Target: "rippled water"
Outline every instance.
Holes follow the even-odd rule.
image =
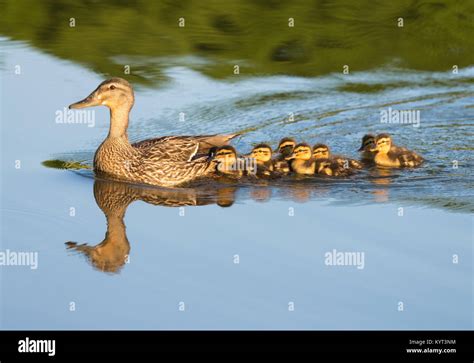
[[[189,34],[171,27],[171,21],[156,22],[154,16],[177,16],[196,5],[182,2],[182,8],[167,1],[136,3],[146,18],[140,18],[141,34],[124,30],[123,24],[136,24],[136,17],[122,6],[104,1],[92,15],[84,5],[60,7],[5,5],[5,25],[0,25],[2,150],[1,221],[1,251],[38,251],[38,270],[23,266],[1,266],[0,328],[7,329],[472,329],[472,212],[474,208],[473,177],[474,71],[466,10],[419,1],[415,6],[380,5],[377,17],[371,10],[315,2],[314,9],[302,3],[273,5],[236,2],[196,9],[187,19]],[[427,160],[421,168],[406,170],[367,169],[349,178],[286,177],[271,181],[205,182],[174,190],[95,179],[90,168],[94,152],[108,133],[108,112],[103,108],[95,108],[95,125],[55,123],[56,112],[89,94],[105,77],[122,74],[125,61],[133,64],[129,79],[136,89],[128,136],[134,141],[162,135],[241,132],[233,144],[243,154],[260,141],[275,145],[282,136],[293,136],[299,141],[328,143],[334,152],[357,158],[362,135],[389,131],[395,143],[417,151]],[[365,266],[327,266],[324,256],[333,250],[365,253]],[[381,111],[389,109],[420,111],[420,126],[381,123]],[[408,35],[402,38],[387,24],[399,14],[422,22],[423,27],[404,29]],[[26,9],[51,22],[29,22],[21,29],[15,20]],[[293,13],[299,25],[293,34],[283,32],[278,25]],[[57,25],[73,11],[82,27],[65,29]],[[432,29],[446,29],[440,44],[431,42]],[[262,25],[249,15],[266,11]],[[342,75],[342,64],[351,63],[350,75]],[[231,74],[235,63],[243,65],[239,76]],[[452,73],[452,64],[459,64],[459,74]],[[177,308],[184,301],[186,313]],[[297,309],[288,311],[290,301]],[[363,14],[367,22],[356,21]],[[402,301],[406,310],[397,310]]]
[[[416,72],[397,69],[384,69],[347,76],[333,74],[313,79],[293,77],[263,77],[230,84],[212,81],[184,67],[172,67],[166,73],[174,87],[161,92],[166,95],[163,104],[173,104],[146,118],[132,121],[130,133],[131,140],[140,140],[168,133],[171,128],[175,134],[204,134],[220,132],[238,132],[242,134],[234,143],[240,153],[247,153],[256,143],[267,142],[276,148],[279,139],[287,135],[312,144],[320,142],[327,143],[335,153],[358,158],[357,150],[362,136],[367,133],[390,132],[395,142],[421,153],[428,160],[421,168],[408,170],[384,170],[370,168],[348,179],[338,180],[287,177],[266,184],[283,189],[277,196],[285,198],[285,189],[304,184],[310,199],[312,189],[324,188],[324,192],[317,197],[332,199],[340,203],[364,203],[390,201],[417,204],[467,212],[474,210],[474,196],[472,147],[474,119],[474,68],[465,69],[462,76],[455,76],[448,72],[441,73]],[[390,109],[397,110],[420,111],[420,124],[381,123],[381,113]],[[80,161],[91,166],[94,150],[77,153],[56,155],[58,159]],[[175,100],[180,92],[192,93],[192,100]],[[185,113],[185,121],[178,121],[180,111]],[[200,95],[195,95],[189,88],[199,89]],[[150,98],[145,96],[145,102],[153,102]]]

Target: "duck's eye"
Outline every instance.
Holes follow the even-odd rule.
[[[114,85],[110,85],[109,89],[112,90],[113,90],[117,87]]]

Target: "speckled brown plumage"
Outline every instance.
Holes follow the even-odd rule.
[[[229,140],[238,135],[172,136],[168,136],[145,140],[133,144],[129,142],[127,133],[129,113],[134,103],[134,96],[132,87],[125,79],[113,78],[102,83],[86,98],[70,106],[70,108],[79,108],[103,105],[109,107],[111,116],[109,133],[107,137],[97,150],[94,157],[94,171],[98,174],[129,181],[139,183],[172,187],[177,186],[208,175],[213,171],[211,159],[208,155],[210,148],[227,144]]]

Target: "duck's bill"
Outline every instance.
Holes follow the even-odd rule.
[[[288,161],[294,159],[295,157],[295,155],[291,155],[287,157],[284,159]]]
[[[89,96],[82,100],[77,102],[70,105],[69,104],[69,109],[79,109],[83,108],[96,106],[100,105],[100,103],[98,99],[96,98],[94,94],[89,95]]]
[[[357,150],[360,152],[364,150],[364,145],[363,145]]]

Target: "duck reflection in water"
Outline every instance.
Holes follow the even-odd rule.
[[[240,184],[235,181],[229,180],[213,183],[196,184],[192,187],[171,189],[149,186],[141,186],[124,183],[119,181],[96,179],[94,183],[94,193],[95,201],[106,217],[107,229],[104,239],[96,245],[74,242],[66,242],[67,249],[84,255],[90,264],[99,271],[111,273],[118,273],[127,262],[131,247],[127,237],[124,219],[128,206],[135,201],[140,200],[152,205],[170,207],[200,206],[216,204],[222,207],[229,207],[233,205],[237,197],[244,200],[251,199],[257,202],[267,202],[274,197],[280,199],[303,203],[307,202],[314,198],[327,198],[331,191],[337,192],[338,188],[347,189],[347,185],[339,186],[334,184],[332,189],[331,184],[326,181],[304,178],[292,178],[276,187],[271,185],[265,180],[260,181],[257,185]],[[382,202],[388,200],[388,186],[391,181],[389,170],[373,170],[371,182],[378,187],[372,191],[377,202]]]
[[[222,207],[229,207],[234,203],[236,186],[231,186],[206,188],[166,189],[137,186],[109,180],[95,180],[94,187],[94,196],[97,204],[105,215],[107,222],[107,229],[104,240],[96,245],[80,244],[76,242],[66,242],[67,248],[75,251],[84,255],[93,267],[103,272],[118,273],[127,262],[130,251],[130,244],[127,237],[124,219],[127,208],[132,202],[140,200],[150,204],[169,207],[200,206],[212,204],[216,204]]]

